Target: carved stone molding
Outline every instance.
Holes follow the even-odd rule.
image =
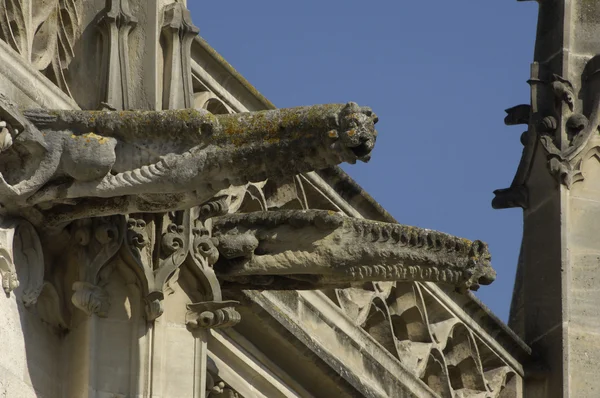
[[[13,49],[19,53],[37,69],[45,74],[58,86],[69,95],[69,90],[63,72],[68,67],[73,56],[75,43],[81,33],[82,0],[51,0],[47,1],[35,0],[0,0],[0,38],[9,44]]]
[[[108,0],[106,9],[99,23],[99,27],[104,39],[104,60],[106,67],[104,68],[106,93],[104,97],[106,106],[117,110],[130,109],[129,97],[129,93],[131,78],[131,72],[129,62],[130,51],[129,50],[129,36],[137,24],[137,20],[130,11],[129,0]]]
[[[234,301],[225,301],[223,302],[215,302],[195,303],[187,305],[186,322],[187,327],[193,330],[201,328],[205,329],[210,328],[221,328],[233,326],[241,321],[241,315],[236,311],[235,307],[241,303]]]
[[[188,108],[193,106],[193,92],[191,62],[191,45],[194,38],[200,31],[192,22],[190,14],[184,4],[177,2],[165,6],[163,10],[162,36],[164,41],[163,108],[167,109]]]

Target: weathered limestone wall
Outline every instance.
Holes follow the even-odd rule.
[[[5,247],[11,240],[2,239],[2,248],[0,257],[11,260],[14,256],[14,263],[20,286],[8,294],[2,293],[0,297],[0,313],[2,317],[0,324],[0,339],[3,345],[0,361],[0,396],[24,398],[57,397],[61,395],[65,368],[61,365],[65,362],[62,352],[63,342],[61,334],[41,320],[36,308],[25,306],[23,302],[24,291],[34,283],[30,269],[34,257],[26,251],[32,248],[25,245],[14,247]],[[4,42],[0,41],[0,61],[2,65],[0,76],[0,93],[24,107],[46,106],[53,104],[61,108],[73,108],[77,105],[49,80],[42,76],[12,51]],[[7,283],[3,273],[3,283]],[[11,224],[8,219],[2,221]],[[13,227],[7,227],[7,232]]]
[[[597,221],[600,217],[600,166],[598,130],[600,119],[600,87],[598,83],[598,56],[600,52],[600,3],[586,0],[562,1],[539,2],[538,30],[530,83],[532,93],[529,120],[511,124],[528,123],[528,130],[522,138],[525,145],[523,159],[511,190],[521,193],[518,202],[499,207],[524,207],[523,251],[513,304],[511,319],[533,351],[533,361],[527,368],[526,397],[596,397],[600,395],[600,379],[596,376],[600,370],[600,313],[599,309],[600,297],[600,240]]]
[[[3,346],[0,358],[0,396],[25,398],[58,397],[61,386],[61,358],[60,353],[61,341],[59,335],[53,332],[48,326],[43,324],[38,316],[25,308],[19,299],[21,289],[17,289],[8,297],[0,297],[0,312],[2,316],[2,322],[0,322],[0,340]]]

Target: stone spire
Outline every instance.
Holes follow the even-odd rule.
[[[524,232],[511,313],[511,324],[532,348],[535,360],[529,366],[525,395],[531,397],[561,396],[566,397],[594,397],[600,395],[600,380],[597,376],[600,366],[599,304],[600,300],[600,242],[597,224],[600,214],[600,138],[597,133],[600,122],[600,81],[598,72],[600,64],[600,3],[581,0],[540,1],[536,45],[529,83],[531,87],[531,104],[517,106],[507,110],[506,124],[524,124],[528,126],[521,139],[524,146],[523,155],[511,187],[495,191],[494,208],[520,207],[524,208]]]

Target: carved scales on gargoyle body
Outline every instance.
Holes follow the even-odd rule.
[[[218,115],[194,110],[133,112],[83,111],[29,111],[23,116],[5,100],[0,117],[8,122],[13,143],[0,160],[0,202],[9,212],[42,205],[45,209],[64,203],[70,205],[57,211],[44,211],[48,224],[64,224],[83,217],[142,212],[157,212],[189,208],[209,199],[222,189],[270,178],[280,178],[337,164],[345,161],[368,160],[376,135],[374,128],[377,118],[370,110],[351,103],[347,105],[324,105],[231,115]],[[29,164],[23,154],[35,154],[42,159],[37,164]]]

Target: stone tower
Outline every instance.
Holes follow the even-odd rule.
[[[598,223],[600,219],[600,139],[598,132],[600,113],[600,2],[579,0],[540,1],[536,43],[529,84],[531,88],[531,105],[517,105],[507,110],[506,124],[527,124],[527,131],[520,137],[524,146],[523,155],[511,188],[495,191],[494,208],[523,207],[524,232],[511,313],[511,325],[532,348],[534,356],[528,367],[525,395],[531,397],[600,397],[600,379],[597,375],[600,368],[600,239]]]

